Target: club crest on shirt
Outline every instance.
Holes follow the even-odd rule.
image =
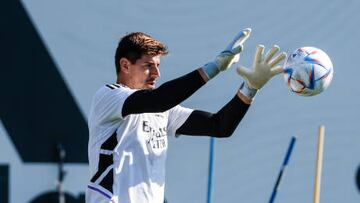
[[[163,118],[165,117],[161,114],[154,114],[156,118],[157,117]]]

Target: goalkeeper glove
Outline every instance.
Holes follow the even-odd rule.
[[[240,56],[238,55],[242,52],[243,48],[243,44],[248,38],[250,34],[251,30],[250,28],[246,28],[239,32],[233,40],[226,48],[226,49],[219,54],[214,61],[211,62],[204,65],[203,70],[206,74],[209,79],[213,78],[214,77],[221,71],[227,70],[232,64],[238,61]]]
[[[256,51],[253,64],[253,68],[249,69],[242,67],[237,68],[237,73],[242,76],[245,80],[249,88],[252,89],[258,90],[264,86],[272,77],[283,72],[282,66],[278,64],[287,57],[285,51],[273,58],[276,53],[280,50],[279,46],[275,45],[269,50],[265,56],[263,53],[264,49],[264,45],[258,45]]]

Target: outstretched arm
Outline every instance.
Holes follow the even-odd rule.
[[[237,69],[239,75],[243,76],[246,82],[242,84],[236,96],[219,111],[215,114],[207,112],[195,110],[192,113],[182,126],[176,131],[177,134],[192,135],[205,135],[215,137],[230,137],[246,113],[256,94],[272,77],[282,72],[282,68],[278,64],[287,56],[284,52],[275,57],[273,56],[281,49],[276,45],[272,47],[264,57],[264,45],[258,45],[254,58],[253,68],[249,69],[242,67]]]
[[[177,105],[189,97],[201,87],[206,83],[200,73],[202,69],[199,69],[192,72],[181,77],[167,82],[155,89],[143,90],[136,91],[125,100],[122,110],[122,114],[125,118],[125,116],[131,114],[135,114],[151,112],[163,112]]]
[[[133,114],[155,112],[162,112],[168,110],[177,105],[189,97],[201,87],[210,79],[216,76],[221,71],[227,70],[231,65],[239,59],[239,55],[243,48],[243,44],[250,35],[251,29],[247,28],[238,33],[232,42],[227,46],[225,50],[218,55],[215,60],[206,64],[201,68],[183,76],[165,83],[158,88],[151,90],[139,90],[130,95],[125,101],[122,110],[122,116]]]
[[[233,99],[231,100],[216,113],[214,114],[208,112],[197,110],[193,111],[185,122],[176,132],[176,134],[191,135],[203,135],[215,137],[227,137],[231,136],[238,125],[242,119],[245,115],[250,105],[250,101],[245,94],[249,94],[249,92],[244,94],[243,91],[251,91],[254,95],[256,92],[256,90],[244,89],[249,87],[242,86]]]

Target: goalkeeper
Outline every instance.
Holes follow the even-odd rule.
[[[243,45],[250,35],[251,29],[247,28],[241,31],[225,49],[214,60],[195,70],[181,77],[167,82],[155,89],[156,81],[160,75],[160,58],[168,53],[166,46],[150,36],[140,32],[131,33],[123,37],[118,44],[115,56],[115,62],[117,77],[116,83],[104,85],[96,93],[93,99],[89,116],[89,140],[88,151],[90,171],[90,178],[86,193],[86,203],[103,203],[107,202],[120,203],[162,203],[164,199],[165,171],[165,163],[168,145],[168,140],[167,136],[176,134],[221,137],[228,137],[232,134],[252,103],[257,92],[274,76],[282,72],[282,68],[278,64],[286,57],[285,53],[275,55],[279,50],[279,46],[274,46],[264,55],[264,45],[257,46],[252,69],[240,67],[236,70],[244,79],[234,97],[216,113],[190,109],[178,105],[183,101],[188,98],[195,92],[218,74],[229,69],[231,65],[239,60],[239,56],[243,49]]]

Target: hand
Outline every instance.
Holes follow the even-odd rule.
[[[225,50],[218,55],[215,60],[220,71],[223,71],[228,69],[233,63],[238,62],[240,55],[238,55],[242,52],[243,48],[243,44],[248,38],[250,36],[251,30],[250,28],[245,28],[247,29],[243,29],[240,33],[238,33],[231,43],[227,46]]]
[[[237,73],[243,77],[247,83],[250,88],[257,90],[261,88],[274,76],[284,71],[281,65],[277,65],[287,57],[285,51],[273,58],[276,53],[280,50],[279,46],[275,45],[269,50],[265,57],[263,53],[264,51],[264,45],[258,45],[256,51],[253,64],[253,68],[249,69],[242,67],[237,68]]]
[[[250,36],[251,30],[250,28],[245,28],[247,29],[244,29],[236,35],[232,42],[226,47],[226,49],[219,54],[214,61],[211,62],[204,65],[203,69],[209,79],[213,78],[215,76],[221,71],[227,70],[232,64],[238,61],[240,56],[238,55],[241,53],[243,49],[243,44],[248,38]]]

